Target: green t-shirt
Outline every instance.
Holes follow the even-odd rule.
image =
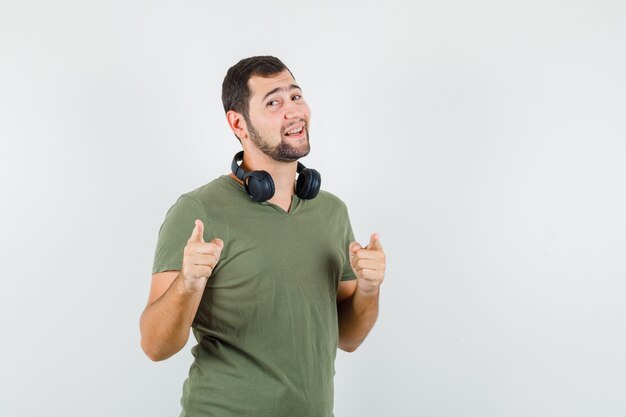
[[[338,326],[336,297],[339,281],[356,279],[347,258],[353,235],[345,204],[331,193],[321,191],[315,199],[307,200],[294,196],[288,213],[272,203],[256,203],[249,198],[242,185],[227,175],[181,196],[168,212],[159,233],[153,269],[153,273],[181,269],[183,250],[198,218],[204,222],[204,240],[223,239],[224,246],[220,259],[208,281],[192,327],[198,343],[191,351],[195,359],[183,387],[182,416],[332,417],[334,364],[338,340]]]

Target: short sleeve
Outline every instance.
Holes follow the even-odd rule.
[[[344,244],[345,256],[344,266],[340,280],[341,281],[348,281],[356,279],[356,275],[355,275],[350,263],[349,252],[349,245],[354,241],[354,237],[353,232],[346,207],[344,211],[345,213],[346,233]]]
[[[202,220],[204,224],[204,240],[209,242],[212,238],[207,237],[207,232],[211,230],[211,226],[206,214],[201,205],[198,201],[191,197],[183,195],[176,202],[168,211],[159,231],[158,239],[156,247],[152,273],[156,273],[171,270],[181,270],[182,266],[183,251],[194,228],[196,219]]]

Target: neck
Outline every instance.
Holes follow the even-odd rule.
[[[268,172],[271,176],[273,180],[275,188],[275,192],[273,197],[268,202],[279,206],[288,211],[290,206],[292,197],[295,193],[295,182],[297,171],[297,162],[280,162],[272,159],[259,151],[251,150],[245,150],[242,166],[246,171],[263,170]]]

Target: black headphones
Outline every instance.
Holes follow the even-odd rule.
[[[251,199],[257,202],[263,202],[269,200],[274,195],[275,189],[274,183],[270,174],[264,170],[248,172],[242,169],[238,162],[243,160],[244,151],[240,151],[235,155],[231,164],[231,169],[234,175],[244,183],[244,187]],[[317,170],[306,168],[302,163],[298,162],[297,167],[298,176],[296,186],[296,194],[303,199],[313,199],[318,195],[321,184],[321,175]]]

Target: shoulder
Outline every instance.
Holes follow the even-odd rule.
[[[329,192],[324,190],[320,190],[318,195],[315,199],[321,204],[341,209],[347,211],[347,207],[344,201],[337,196]]]
[[[204,199],[208,196],[214,196],[224,192],[227,190],[227,182],[224,178],[224,176],[221,176],[195,189],[182,194],[180,198],[188,198],[193,200],[200,201]]]
[[[325,216],[326,221],[332,218],[344,222],[349,218],[349,212],[346,204],[342,199],[328,191],[320,190],[317,197],[312,200],[307,200],[313,202],[311,208]]]
[[[195,189],[181,194],[171,206],[167,212],[159,233],[160,236],[165,236],[169,239],[174,240],[186,241],[193,230],[195,219],[200,219],[205,224],[205,240],[213,229],[216,217],[215,213],[219,211],[222,206],[223,202],[228,200],[228,195],[233,193],[228,184],[222,177],[220,177]]]
[[[218,199],[218,196],[223,188],[219,177],[212,181],[193,190],[181,194],[171,206],[168,211],[167,216],[168,217],[187,214],[191,216],[198,216],[202,214],[206,215],[206,201],[214,200]]]
[[[228,205],[229,200],[237,200],[241,199],[243,191],[243,186],[240,191],[237,185],[230,180],[228,176],[223,175],[195,189],[182,194],[179,198],[177,203],[195,204],[206,209],[216,206],[216,202],[220,206]]]

